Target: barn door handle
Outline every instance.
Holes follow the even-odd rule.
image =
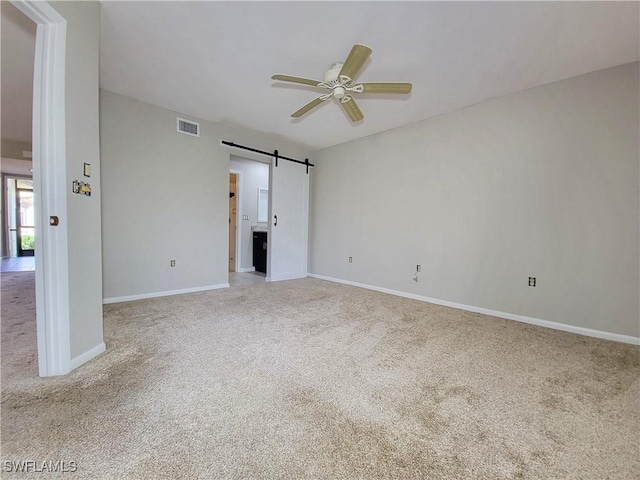
[[[274,220],[275,218],[274,225],[274,226],[278,226],[277,225],[278,218],[277,215],[274,215]]]

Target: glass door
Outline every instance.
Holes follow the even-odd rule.
[[[29,179],[16,179],[16,220],[17,242],[17,250],[18,256],[34,256],[35,232],[34,210],[33,193],[33,181]]]

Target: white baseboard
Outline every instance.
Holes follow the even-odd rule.
[[[266,282],[272,282],[297,279],[305,278],[310,275],[308,274],[302,274],[297,273],[293,274],[284,274],[273,276],[267,276],[265,279]]]
[[[105,351],[106,347],[104,343],[101,343],[87,351],[72,359],[70,363],[70,369],[73,370],[83,364],[94,358]]]
[[[126,296],[103,298],[103,304],[107,304],[124,302],[145,299],[160,297],[205,291],[229,287],[229,283],[223,283],[225,284],[220,284],[198,287],[168,291],[156,292]]]
[[[237,270],[238,273],[244,273],[253,272],[255,271],[255,267],[245,267]]]
[[[464,310],[521,322],[587,336],[636,345],[640,345],[640,337],[636,337],[570,325],[504,312],[437,299],[420,295],[385,288],[326,276],[309,273],[308,276],[315,278],[349,285],[407,298]]]

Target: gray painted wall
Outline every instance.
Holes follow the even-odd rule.
[[[449,114],[316,152],[316,165],[312,192],[310,272],[457,303],[619,334],[640,337],[639,276],[639,86],[638,62],[600,71],[485,102]],[[423,265],[418,284],[412,280],[417,263]],[[537,288],[527,287],[528,276],[537,276]]]
[[[26,151],[32,152],[32,143],[2,138],[0,146],[1,153],[3,158],[23,159],[23,152]]]
[[[66,138],[67,170],[67,217],[69,265],[70,345],[72,359],[103,343],[101,234],[101,209],[98,95],[98,70],[101,6],[100,2],[52,2],[53,7],[67,20],[66,61]],[[72,181],[77,179],[89,182],[92,188],[92,196],[76,195],[71,192]],[[92,178],[83,177],[83,166],[85,162],[92,165]]]
[[[100,116],[102,171],[102,194],[104,299],[221,285],[228,281],[228,196],[230,155],[239,152],[220,145],[222,139],[270,151],[277,149],[284,155],[300,158],[310,157],[308,151],[291,143],[251,131],[196,119],[179,113],[102,90]],[[176,133],[176,116],[200,122],[201,136],[197,138]],[[253,159],[264,158],[244,151],[241,156]],[[170,267],[170,259],[176,259],[176,267]]]
[[[241,216],[238,225],[241,237],[241,249],[240,254],[241,268],[253,268],[253,242],[251,226],[256,226],[267,227],[269,222],[261,223],[257,222],[257,188],[269,188],[269,164],[249,160],[233,155],[232,154],[230,162],[230,169],[240,171],[242,179],[242,190],[241,194],[242,210],[241,215],[249,215],[250,220],[243,220]]]

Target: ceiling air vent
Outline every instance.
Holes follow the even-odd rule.
[[[199,137],[199,123],[194,122],[183,119],[178,117],[177,120],[177,132],[197,137]]]

